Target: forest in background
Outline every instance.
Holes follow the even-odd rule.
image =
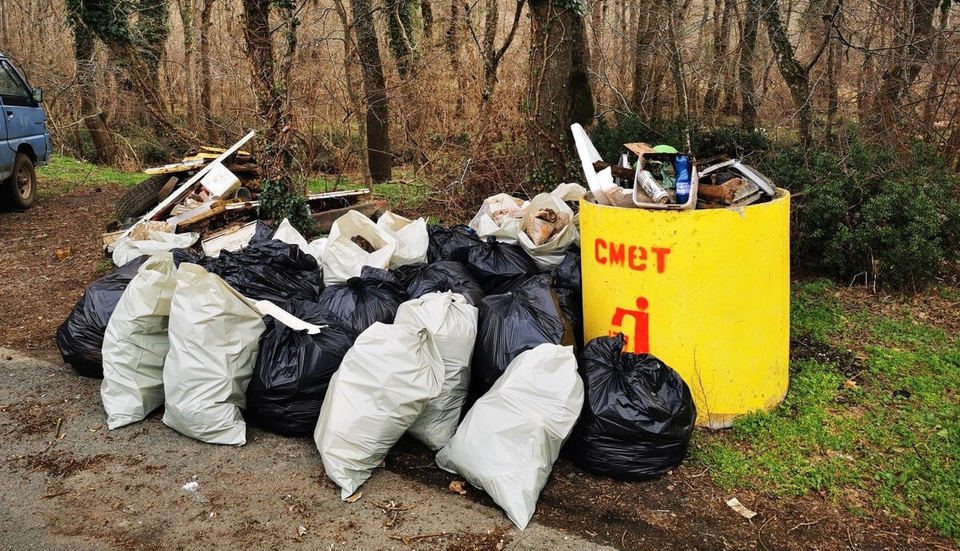
[[[33,86],[42,86],[56,150],[104,164],[132,168],[167,162],[200,144],[228,145],[252,127],[261,131],[256,150],[265,180],[265,207],[299,205],[282,197],[288,190],[303,191],[305,176],[346,174],[359,183],[398,181],[447,190],[472,209],[491,191],[535,191],[578,176],[568,130],[572,121],[587,125],[605,156],[627,141],[652,141],[691,150],[703,162],[716,155],[766,154],[758,162],[795,195],[795,258],[817,253],[814,264],[839,278],[864,273],[875,282],[887,265],[915,271],[920,258],[922,276],[887,277],[901,286],[930,279],[960,253],[960,185],[955,177],[960,159],[960,42],[957,8],[950,0],[651,0],[131,0],[0,0],[0,48],[26,72]]]

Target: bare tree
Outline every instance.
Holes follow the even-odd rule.
[[[758,123],[758,110],[756,82],[754,76],[756,52],[761,6],[761,0],[748,0],[743,25],[739,66],[739,78],[742,102],[741,113],[741,127],[751,131],[756,130]]]
[[[80,112],[94,147],[95,156],[98,162],[110,165],[115,165],[117,161],[116,144],[106,122],[106,114],[100,109],[97,98],[98,83],[96,77],[96,68],[93,58],[95,46],[95,37],[93,32],[89,30],[83,22],[78,20],[70,20],[74,37],[74,50],[77,66],[77,78],[79,90],[81,107]]]

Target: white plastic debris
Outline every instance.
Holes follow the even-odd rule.
[[[536,196],[528,205],[520,223],[519,243],[533,259],[542,272],[549,272],[563,261],[565,251],[573,244],[579,243],[580,237],[579,232],[574,222],[574,212],[563,200],[551,194],[543,193]],[[550,222],[540,219],[544,212],[552,213],[554,221]],[[544,240],[538,237],[552,231]]]
[[[101,397],[107,416],[107,425],[110,430],[142,420],[164,403],[163,374],[164,360],[169,350],[168,323],[172,297],[176,284],[176,269],[171,252],[162,252],[148,259],[140,268],[123,293],[107,325],[102,350],[104,377],[101,386]]]
[[[385,269],[389,268],[391,259],[397,248],[397,242],[393,237],[379,228],[367,217],[356,211],[349,211],[334,222],[325,247],[321,256],[324,284],[329,285],[344,282],[350,278],[360,276],[362,267],[366,265]],[[364,242],[374,250],[368,252],[354,241]]]
[[[193,493],[199,491],[200,486],[198,481],[190,481],[183,485],[182,488],[185,491]]]
[[[486,491],[520,529],[524,529],[534,514],[538,497],[546,482],[563,442],[571,432],[581,411],[583,400],[583,385],[577,371],[577,364],[572,348],[550,344],[543,344],[518,355],[489,391],[474,404],[450,441],[436,456],[436,462],[442,469],[459,474],[473,485]]]
[[[632,189],[622,188],[615,183],[610,166],[597,173],[592,163],[603,160],[585,131],[579,123],[575,123],[570,127],[588,186],[598,204],[631,208],[635,207],[632,197],[633,193]]]
[[[114,248],[112,255],[112,260],[116,266],[122,266],[132,260],[144,255],[152,255],[162,252],[168,252],[174,249],[191,247],[199,237],[198,233],[192,232],[179,234],[156,231],[148,231],[149,239],[143,240],[133,240],[130,235],[122,237],[113,244]]]
[[[490,236],[496,237],[497,241],[508,243],[517,243],[520,223],[526,204],[523,200],[502,193],[487,198],[474,218],[470,221],[469,226],[475,230],[480,238],[484,240]]]
[[[422,218],[411,220],[388,211],[381,215],[376,224],[383,231],[394,237],[397,243],[396,250],[390,262],[390,268],[394,268],[408,264],[422,263],[427,261],[427,251],[429,243],[426,220]]]
[[[260,314],[250,300],[240,295],[219,277],[194,264],[182,263],[177,273],[177,284],[172,298],[169,325],[170,347],[163,370],[163,378],[166,406],[162,422],[185,435],[209,443],[236,445],[245,444],[245,423],[240,412],[246,405],[245,393],[257,359],[259,339],[265,328]]]
[[[444,365],[444,378],[440,394],[428,402],[420,415],[407,432],[435,452],[443,447],[455,433],[467,394],[470,377],[470,362],[477,332],[478,318],[478,309],[468,303],[462,295],[449,292],[428,294],[400,305],[395,320],[396,325],[406,324],[418,328],[425,328],[433,338]]]
[[[390,449],[419,416],[428,402],[440,393],[443,380],[444,367],[435,343],[427,330],[404,325],[389,325],[377,322],[360,334],[353,347],[345,355],[340,367],[331,380],[322,406],[314,436],[327,476],[342,488],[341,499],[349,498],[370,476],[374,468],[383,461]]]
[[[757,513],[753,511],[742,505],[738,498],[734,497],[726,501],[726,503],[729,507],[748,520],[751,519],[757,515]]]

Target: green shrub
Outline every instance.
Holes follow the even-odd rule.
[[[794,265],[802,270],[817,273],[848,282],[857,277],[890,289],[919,289],[933,281],[945,261],[956,259],[960,250],[960,204],[953,193],[960,188],[960,179],[948,173],[943,160],[932,147],[917,143],[907,155],[855,141],[830,149],[791,148],[770,157],[762,168],[779,185],[793,191],[795,212],[792,251]]]
[[[668,144],[682,150],[683,142],[683,125],[681,120],[658,120],[646,121],[635,115],[619,115],[612,124],[605,119],[601,119],[591,133],[591,140],[604,160],[612,162],[618,159],[623,149],[623,143],[644,142],[652,145]],[[696,126],[691,128],[691,150],[701,163],[720,156],[741,157],[768,150],[771,142],[761,133],[748,131],[732,126],[724,126],[713,129],[707,129]]]

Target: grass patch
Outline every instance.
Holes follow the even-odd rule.
[[[934,529],[948,537],[960,539],[960,339],[914,317],[909,300],[898,301],[900,307],[884,313],[870,313],[836,298],[839,289],[825,280],[794,285],[791,318],[792,355],[790,389],[782,405],[770,412],[753,414],[735,423],[732,431],[700,433],[693,451],[694,459],[709,467],[717,483],[726,490],[749,488],[774,496],[800,496],[816,491],[845,505],[851,513],[860,515],[880,511],[912,521],[915,525]],[[797,354],[797,342],[818,350],[817,354]]]
[[[42,195],[50,193],[57,194],[66,193],[83,186],[118,185],[128,187],[136,184],[148,177],[140,172],[127,172],[96,165],[67,156],[59,155],[52,155],[49,164],[37,169],[37,174],[40,184],[38,192]]]

